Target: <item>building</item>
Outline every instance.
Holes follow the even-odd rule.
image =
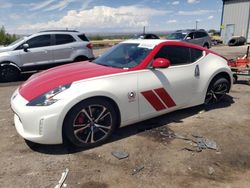
[[[250,43],[250,0],[221,0],[223,1],[223,5],[221,23],[221,34],[223,41],[223,42],[227,44],[230,39],[234,36],[244,36],[247,40],[248,43]]]

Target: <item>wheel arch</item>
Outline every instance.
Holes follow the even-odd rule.
[[[119,122],[118,127],[119,127],[121,123],[121,112],[118,105],[111,97],[99,95],[99,96],[90,97],[83,100],[83,101],[91,99],[99,98],[100,99],[106,100],[110,102],[114,108],[118,117],[118,124]]]
[[[224,78],[228,80],[229,82],[229,86],[230,86],[228,90],[229,93],[229,89],[230,90],[232,85],[232,81],[229,73],[224,71],[223,71],[221,72],[220,72],[214,75],[212,79],[210,81],[208,86],[208,88],[211,84],[212,83],[219,78]]]
[[[7,61],[2,61],[4,62],[0,62],[0,67],[5,66],[12,66],[16,68],[21,72],[21,68],[14,63],[15,62]]]
[[[116,104],[115,100],[110,97],[102,95],[96,95],[98,96],[94,96],[86,98],[75,103],[69,107],[66,113],[64,113],[63,118],[63,120],[60,127],[61,127],[61,134],[62,142],[67,142],[67,140],[65,136],[64,127],[65,125],[64,124],[66,120],[66,118],[70,111],[72,109],[77,105],[85,101],[89,100],[98,99],[96,98],[101,99],[102,99],[110,102],[112,106],[113,106],[115,111],[117,115],[117,119],[118,123],[116,127],[117,128],[119,128],[121,124],[121,112],[119,108],[117,102]]]
[[[89,59],[87,56],[83,55],[79,55],[75,57],[73,61],[75,62],[80,61],[84,61]]]
[[[210,85],[216,80],[221,77],[224,78],[226,78],[229,82],[229,86],[228,93],[230,89],[231,89],[233,81],[231,76],[230,75],[229,70],[225,69],[222,69],[218,71],[211,75],[206,84],[203,88],[202,86],[202,99],[201,101],[203,102],[205,100],[206,94]]]
[[[203,47],[207,47],[209,50],[210,46],[209,42],[205,41],[203,45]]]

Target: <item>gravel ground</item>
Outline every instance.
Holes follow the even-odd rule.
[[[17,133],[13,124],[13,114],[9,106],[10,96],[22,81],[13,83],[0,84],[0,181],[0,187],[55,187],[59,180],[63,171],[68,168],[69,172],[66,182],[69,187],[89,188],[126,187],[200,187],[215,187],[232,188],[237,187],[246,188],[250,187],[250,103],[250,88],[247,84],[247,78],[241,77],[238,83],[234,85],[229,95],[219,104],[207,109],[201,106],[185,109],[123,128],[118,130],[107,144],[90,150],[77,150],[61,145],[48,146],[40,145],[31,148],[26,145],[24,141]],[[218,150],[207,149],[200,152],[190,151],[186,149],[196,149],[195,144],[189,140],[177,139],[172,136],[175,134],[194,139],[193,135],[201,135],[217,143]],[[245,53],[246,47],[228,47],[218,46],[211,49],[229,58],[237,56],[241,56]],[[129,153],[129,157],[121,160],[114,158],[110,153],[115,150],[124,150]],[[96,55],[102,54],[105,50],[95,50]],[[135,173],[133,169],[142,169]]]

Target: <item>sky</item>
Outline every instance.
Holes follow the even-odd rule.
[[[213,29],[219,30],[220,26],[222,7],[222,0],[136,0],[51,0],[0,0],[0,26],[3,25],[8,33],[25,34],[30,34],[38,31],[50,29],[73,29],[88,33],[96,33],[109,32],[113,33],[120,32],[142,32],[145,25],[147,32],[162,31],[170,31],[180,29],[194,29],[197,21],[198,27],[206,30]]]

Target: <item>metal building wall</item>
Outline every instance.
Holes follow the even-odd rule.
[[[247,38],[248,38],[249,24],[250,4],[250,0],[224,0],[224,4],[223,19],[222,23],[223,27],[222,31],[223,42],[226,44],[233,33],[233,36],[243,36]]]

